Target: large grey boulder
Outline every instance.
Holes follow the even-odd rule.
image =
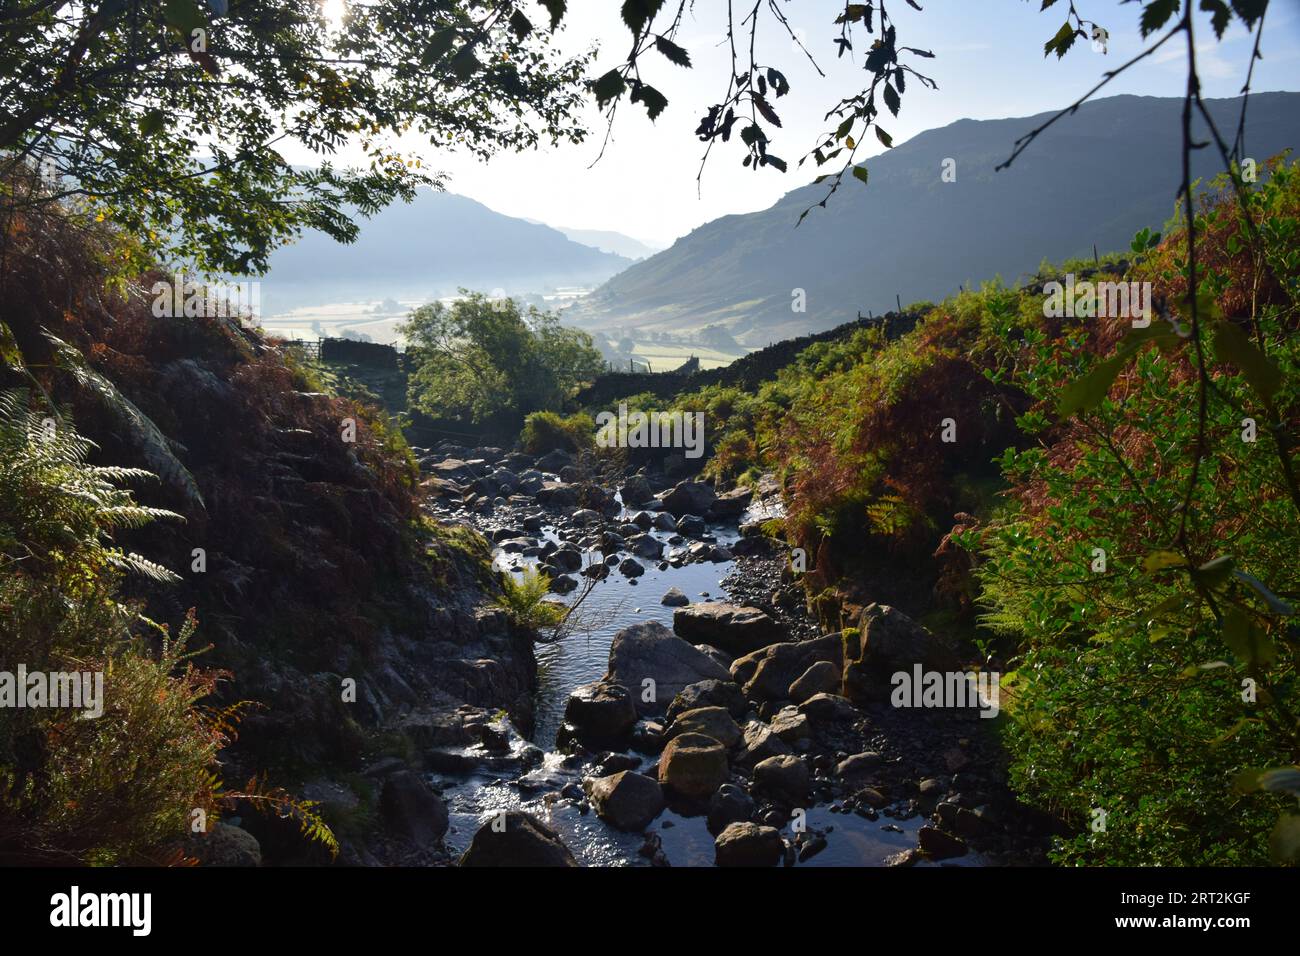
[[[490,819],[475,833],[470,846],[460,859],[460,865],[468,867],[577,867],[578,863],[555,831],[530,814],[518,811],[508,811]]]
[[[384,780],[379,801],[380,815],[388,829],[422,847],[427,847],[438,844],[448,829],[449,819],[447,807],[441,799],[417,773],[403,769],[391,775]]]
[[[775,644],[736,659],[730,669],[733,680],[742,686],[746,695],[754,700],[782,700],[790,698],[791,685],[816,663],[825,662],[838,666],[842,658],[842,640],[838,633],[804,641]]]
[[[590,780],[587,784],[587,791],[597,815],[611,825],[620,830],[635,832],[643,831],[664,809],[664,798],[661,786],[658,782],[642,774],[631,771],[623,771],[611,775]]]
[[[863,609],[859,618],[857,632],[848,631],[843,646],[844,678],[844,695],[856,703],[887,700],[892,688],[891,677],[896,672],[911,672],[918,663],[924,670],[946,672],[958,669],[959,661],[952,643],[947,639],[934,634],[900,611],[886,605],[872,604]]]
[[[739,606],[721,602],[702,602],[676,610],[674,614],[673,627],[677,634],[693,643],[706,643],[735,655],[747,654],[780,641],[782,634],[779,623],[759,608]]]
[[[714,503],[717,497],[712,485],[704,482],[682,481],[662,498],[664,510],[678,517],[689,514],[696,515],[705,515]]]
[[[750,822],[737,822],[728,825],[715,839],[715,861],[718,866],[754,867],[775,865],[780,859],[784,851],[784,843],[778,830],[772,827],[760,826]]]
[[[626,628],[616,634],[611,645],[606,680],[627,687],[631,693],[638,713],[645,715],[661,715],[672,700],[687,686],[706,679],[729,681],[730,677],[725,668],[657,622],[648,621]]]

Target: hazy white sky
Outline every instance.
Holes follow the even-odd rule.
[[[741,168],[742,150],[718,144],[696,189],[702,145],[692,133],[709,105],[722,98],[730,63],[723,45],[727,0],[698,0],[678,39],[689,52],[695,67],[685,70],[651,54],[641,74],[669,98],[668,109],[652,125],[639,104],[622,104],[609,147],[596,165],[605,123],[591,106],[588,143],[498,156],[487,163],[431,147],[416,148],[426,163],[449,174],[448,189],[473,198],[502,213],[566,227],[614,230],[664,244],[719,216],[762,209],[815,175],[811,161],[801,169],[795,165],[826,128],[821,118],[836,99],[862,88],[861,49],[835,59],[833,17],[844,5],[836,0],[789,0],[783,8],[827,75],[821,79],[768,17],[759,44],[759,61],[782,68],[793,90],[775,104],[785,124],[770,149],[791,163],[787,174]],[[1141,49],[1137,4],[1111,0],[1075,0],[1080,13],[1110,30],[1109,52],[1104,56],[1080,41],[1064,60],[1043,57],[1043,44],[1062,24],[1064,2],[1040,14],[1038,0],[920,0],[921,13],[900,2],[890,5],[903,44],[932,50],[937,58],[919,63],[939,84],[937,92],[909,83],[900,116],[881,122],[898,144],[919,132],[965,118],[986,119],[1028,115],[1064,106]],[[1300,0],[1273,0],[1266,23],[1264,59],[1256,68],[1254,90],[1300,90]],[[620,63],[628,43],[617,0],[570,0],[561,40],[567,50],[600,46],[595,75]],[[1202,27],[1198,55],[1205,94],[1212,97],[1238,96],[1250,55],[1251,38],[1238,24],[1217,44],[1207,20]],[[1173,96],[1183,93],[1185,55],[1171,47],[1112,82],[1103,95],[1126,93]]]

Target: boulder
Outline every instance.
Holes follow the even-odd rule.
[[[607,681],[601,681],[579,686],[569,696],[564,714],[565,722],[572,725],[580,738],[600,742],[615,741],[630,733],[637,720],[637,712],[632,696],[625,686]]]
[[[558,473],[562,468],[574,464],[572,455],[559,449],[555,449],[537,458],[535,466],[543,472]]]
[[[642,533],[634,535],[626,539],[626,549],[633,554],[643,558],[660,558],[663,553],[663,543],[651,535]]]
[[[819,693],[800,704],[798,710],[816,723],[822,724],[852,721],[858,717],[858,712],[849,700],[839,695],[824,693]]]
[[[703,602],[676,610],[672,626],[677,634],[693,643],[706,643],[741,656],[779,642],[782,635],[779,623],[759,608],[738,606],[721,602]]]
[[[728,825],[715,839],[715,861],[718,866],[754,867],[775,865],[784,853],[784,843],[778,830],[772,827],[756,825],[750,822],[737,822]]]
[[[717,497],[711,484],[687,480],[679,483],[673,489],[663,496],[662,501],[664,510],[678,517],[688,514],[703,515],[711,508]]]
[[[918,836],[921,851],[931,859],[938,860],[964,856],[967,852],[967,845],[959,839],[933,826],[925,826],[920,829]]]
[[[688,596],[674,585],[666,592],[661,600],[661,605],[672,607],[683,607],[690,604],[690,600]]]
[[[648,482],[644,476],[636,475],[627,479],[619,490],[619,494],[624,505],[629,508],[633,508],[651,501],[654,495]]]
[[[619,571],[625,576],[629,578],[635,578],[645,573],[645,567],[634,559],[629,557],[619,564]]]
[[[735,762],[741,768],[752,768],[768,757],[790,755],[791,747],[774,733],[768,725],[760,721],[752,721],[744,728],[742,741],[736,755]]]
[[[251,833],[237,826],[217,821],[206,834],[193,834],[187,842],[187,850],[202,866],[225,867],[254,867],[262,865],[262,857],[259,842]]]
[[[474,867],[577,867],[578,863],[556,833],[549,827],[530,814],[519,811],[506,811],[489,819],[475,834],[470,845],[459,861],[461,866]]]
[[[716,706],[707,706],[680,713],[672,723],[668,730],[669,738],[691,733],[701,734],[712,738],[729,748],[741,740],[741,730],[725,708]]]
[[[797,757],[790,755],[768,757],[755,765],[753,775],[755,791],[760,793],[788,806],[802,806],[807,800],[811,779],[807,764]]]
[[[726,669],[657,622],[647,621],[624,629],[616,634],[611,645],[606,680],[630,688],[638,714],[660,715],[684,688],[701,680],[713,679],[725,682],[730,680]],[[646,680],[653,681],[653,695],[644,694]]]
[[[788,698],[796,704],[800,704],[819,693],[837,694],[842,686],[842,675],[839,667],[833,662],[824,660],[815,662],[789,686]]]
[[[788,744],[795,745],[799,740],[811,738],[812,734],[811,723],[808,717],[801,713],[795,707],[786,707],[770,720],[770,726],[771,732]]]
[[[707,800],[728,778],[729,772],[726,750],[723,745],[714,738],[694,733],[686,733],[673,738],[665,747],[659,761],[659,781],[669,791],[679,796],[696,800]]]
[[[623,771],[588,781],[587,791],[597,815],[603,820],[621,831],[642,832],[664,809],[664,796],[659,783],[647,776],[631,771]]]
[[[710,509],[712,515],[718,518],[730,518],[737,517],[744,512],[752,500],[753,494],[751,490],[744,488],[736,488],[717,497]]]
[[[670,722],[684,712],[707,707],[724,707],[733,718],[739,718],[744,715],[749,706],[739,686],[732,682],[713,679],[707,679],[687,686],[675,696],[667,710],[666,717]]]
[[[873,751],[867,751],[852,755],[839,762],[836,769],[837,774],[848,783],[853,784],[861,783],[872,778],[882,763],[883,759],[880,753]]]
[[[959,661],[950,641],[934,634],[900,611],[886,605],[872,604],[863,609],[859,617],[857,631],[846,631],[843,650],[844,672],[843,685],[844,695],[854,702],[878,702],[888,700],[892,688],[891,677],[896,672],[911,672],[917,663],[925,670],[950,671],[958,669]]]
[[[703,519],[698,516],[689,514],[679,518],[671,529],[684,536],[697,538],[705,534],[707,527]]]
[[[742,686],[747,696],[756,700],[782,700],[789,699],[791,685],[815,663],[822,662],[838,664],[842,650],[842,640],[838,633],[804,641],[775,644],[736,659],[731,666],[732,679]]]
[[[417,773],[403,769],[385,778],[380,795],[379,804],[380,815],[389,830],[412,841],[423,848],[438,844],[448,829],[449,820],[447,808],[443,801]]]
[[[750,820],[755,810],[755,801],[739,786],[732,783],[725,783],[711,796],[707,816],[707,827],[710,832],[716,834],[732,823]]]
[[[570,573],[578,571],[582,566],[583,562],[582,553],[572,546],[564,546],[549,554],[544,560],[544,564],[551,568],[563,573]]]

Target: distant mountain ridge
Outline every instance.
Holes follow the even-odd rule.
[[[357,217],[361,233],[355,244],[343,245],[320,233],[310,233],[273,253],[263,288],[263,307],[272,312],[288,307],[329,302],[424,298],[454,294],[459,286],[489,293],[499,289],[510,295],[563,286],[594,286],[630,265],[632,260],[573,241],[554,228],[501,214],[472,199],[451,193],[422,190],[410,204],[394,203],[369,219]]]
[[[743,344],[754,346],[830,328],[872,311],[879,313],[913,301],[941,299],[963,284],[1001,276],[1009,282],[1034,271],[1043,259],[1054,261],[1127,248],[1132,235],[1146,225],[1158,229],[1170,218],[1181,173],[1180,98],[1119,96],[1090,102],[1046,131],[1007,171],[995,172],[1018,138],[1053,115],[982,121],[966,119],[925,132],[869,161],[869,185],[848,179],[824,209],[814,208],[796,229],[800,213],[824,197],[828,183],[797,188],[765,211],[723,217],[698,228],[662,252],[621,272],[565,313],[568,321],[591,328],[687,331],[720,322]],[[1251,95],[1246,140],[1248,155],[1258,162],[1300,143],[1300,93],[1265,93]],[[1235,130],[1241,100],[1207,100],[1219,129]],[[1213,148],[1194,153],[1194,175],[1211,176],[1221,167]],[[955,160],[956,182],[942,182],[941,172],[945,159]],[[791,310],[797,289],[806,294],[806,313]]]

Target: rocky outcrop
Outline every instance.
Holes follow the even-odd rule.
[[[826,662],[837,665],[841,658],[842,642],[839,635],[829,635],[805,641],[775,644],[736,659],[731,668],[732,678],[743,687],[747,697],[758,700],[789,700],[790,686],[813,665],[819,662]]]
[[[844,669],[844,694],[853,701],[864,703],[887,700],[891,689],[891,675],[899,671],[910,672],[917,663],[925,670],[948,671],[957,669],[959,662],[951,642],[934,634],[900,611],[886,605],[872,604],[861,611],[856,632],[846,631],[843,651]]]
[[[382,820],[390,831],[422,848],[438,845],[448,828],[449,820],[447,808],[442,800],[419,775],[409,770],[401,770],[385,778],[380,794],[379,807]]]
[[[705,516],[709,511],[717,497],[712,485],[704,482],[682,481],[661,498],[664,510],[678,517],[689,515]]]

